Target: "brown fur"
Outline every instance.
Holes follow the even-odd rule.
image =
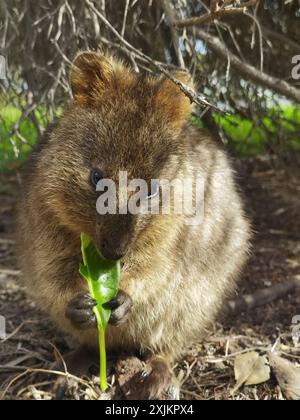
[[[85,232],[91,235],[96,245],[105,236],[113,238],[116,247],[123,240],[127,245],[127,253],[123,260],[121,288],[132,297],[133,305],[128,319],[121,327],[108,326],[107,343],[110,349],[122,348],[160,355],[172,362],[181,355],[190,344],[203,338],[226,298],[235,290],[236,281],[247,258],[249,248],[250,228],[233,180],[233,171],[225,152],[210,138],[189,125],[186,121],[192,109],[191,104],[177,86],[161,77],[141,77],[114,59],[85,52],[77,57],[70,79],[75,99],[29,162],[29,174],[25,179],[19,219],[21,263],[26,284],[33,298],[63,330],[69,333],[84,345],[97,346],[97,330],[77,331],[65,317],[67,304],[78,293],[86,290],[86,284],[78,272],[80,258],[80,233]],[[117,180],[118,170],[127,170],[130,178],[142,178],[148,180],[155,178],[167,179],[193,177],[200,171],[205,180],[205,211],[203,224],[196,226],[185,225],[185,216],[174,215],[148,216],[99,216],[96,211],[96,195],[88,182],[91,169],[100,167],[105,176]],[[182,74],[182,80],[187,83],[186,76]]]

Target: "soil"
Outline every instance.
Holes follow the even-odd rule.
[[[123,398],[122,391],[118,384],[122,384],[135,373],[141,361],[133,359],[127,363],[128,369],[119,374],[113,371],[109,378],[111,386],[105,395],[100,392],[97,376],[84,379],[67,376],[67,385],[61,393],[55,385],[59,374],[50,370],[54,362],[70,350],[70,341],[59,333],[56,329],[26,296],[16,262],[14,235],[14,215],[19,189],[16,174],[0,176],[0,315],[5,316],[7,333],[6,340],[0,342],[0,399],[100,399]],[[265,355],[275,344],[285,357],[295,364],[300,361],[300,348],[294,346],[292,339],[292,318],[300,313],[300,289],[272,303],[241,313],[234,317],[222,316],[212,328],[211,335],[202,343],[196,343],[173,369],[181,383],[181,399],[195,399],[276,400],[285,399],[285,395],[274,376],[267,382],[254,386],[243,386],[233,395],[231,391],[235,387],[234,366],[235,357],[253,350]],[[300,273],[300,181],[286,176],[283,170],[273,170],[264,159],[239,162],[240,172],[239,180],[242,187],[255,233],[252,256],[240,282],[239,294],[252,293],[261,288],[271,288],[280,283],[288,282]]]

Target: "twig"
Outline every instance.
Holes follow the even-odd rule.
[[[98,399],[100,395],[97,394],[95,390],[88,382],[69,373],[60,372],[60,371],[51,370],[35,368],[30,368],[23,372],[24,373],[18,375],[11,380],[4,390],[1,396],[0,395],[0,400],[3,400],[12,385],[22,377],[28,375],[26,374],[35,373],[42,373],[65,377],[65,378],[72,379],[90,389],[92,397],[97,400]]]
[[[21,272],[18,270],[4,269],[0,269],[0,274],[2,274],[12,276],[20,276]]]
[[[213,51],[220,57],[227,59],[227,54],[231,55],[230,56],[231,66],[237,70],[242,76],[247,78],[251,80],[252,82],[257,83],[265,87],[270,88],[279,94],[283,95],[290,99],[300,103],[300,90],[292,86],[285,81],[269,75],[257,69],[251,65],[246,63],[239,59],[236,55],[229,51],[227,47],[221,42],[219,38],[211,35],[203,30],[197,29],[197,34],[200,38],[206,42],[209,48]]]
[[[14,245],[15,243],[15,241],[10,239],[0,238],[0,244],[9,245]]]
[[[33,21],[33,26],[36,26],[40,24],[44,19],[49,18],[55,15],[60,9],[65,1],[66,0],[61,0],[61,1],[55,9],[51,12],[47,11],[47,13],[45,14],[34,22]]]
[[[245,3],[241,3],[241,7],[233,7],[223,8],[212,10],[212,9],[207,13],[199,17],[194,17],[187,19],[176,21],[175,24],[177,28],[182,28],[209,23],[215,20],[219,20],[225,17],[238,14],[244,13],[246,10],[248,8],[255,5],[259,0],[250,0]]]
[[[127,41],[120,34],[111,24],[99,11],[93,4],[90,0],[85,0],[87,5],[98,17],[116,37],[130,52],[134,52],[136,55],[136,57],[144,59],[147,63],[155,67],[170,80],[177,85],[184,94],[193,102],[201,106],[210,107],[219,112],[224,113],[224,112],[216,106],[211,104],[201,95],[197,93],[191,88],[185,85],[168,72],[161,64],[154,60],[149,57],[134,47]]]
[[[126,25],[128,12],[130,1],[131,0],[126,0],[124,15],[123,20],[122,28],[121,33],[122,37],[124,37],[126,28]]]
[[[281,284],[273,285],[272,287],[259,290],[252,294],[245,295],[240,298],[228,302],[225,309],[228,314],[234,315],[239,314],[242,312],[247,311],[256,307],[262,306],[272,302],[279,299],[295,290],[300,288],[300,275],[299,275],[286,282]]]
[[[256,24],[258,30],[259,38],[260,59],[260,69],[262,73],[263,71],[264,65],[264,61],[263,42],[263,35],[260,23],[257,18],[257,17],[247,12],[245,12],[245,15],[252,19],[254,21],[254,25]]]
[[[66,363],[61,353],[57,347],[52,343],[49,341],[50,346],[52,346],[56,354],[60,360],[64,369],[64,371],[67,375],[68,372]]]
[[[63,59],[68,65],[72,66],[72,62],[69,59],[64,53],[58,44],[56,40],[52,39],[51,41],[52,43],[56,48],[59,53]]]
[[[220,26],[223,30],[224,27],[226,31],[227,30],[236,49],[240,57],[244,62],[245,60],[245,58],[242,52],[235,35],[230,25],[224,22],[216,22],[216,24]]]
[[[100,6],[100,10],[104,17],[105,15],[106,17],[106,0],[99,0]]]
[[[254,351],[265,352],[269,351],[271,347],[261,346],[252,346],[254,347],[247,348],[243,350],[229,354],[226,356],[222,356],[214,358],[211,356],[207,356],[203,357],[204,361],[210,364],[217,364],[223,361],[233,359],[242,354],[243,354]]]
[[[11,130],[11,136],[16,135],[17,135],[20,127],[22,123],[30,114],[36,110],[37,106],[38,105],[34,102],[32,102],[28,104],[28,105],[23,111],[21,116],[14,125]]]
[[[23,322],[10,334],[3,340],[0,340],[1,343],[7,342],[9,340],[17,334],[22,329],[24,325],[31,324],[36,324],[40,322],[38,321],[34,321],[28,320]]]
[[[171,33],[174,49],[177,57],[178,63],[181,68],[185,69],[185,64],[182,53],[180,47],[180,40],[176,27],[174,26],[175,18],[175,14],[171,4],[170,0],[163,0],[163,7],[165,14],[167,18]]]
[[[292,40],[283,34],[280,33],[269,29],[267,28],[262,28],[263,33],[264,35],[268,35],[273,38],[282,43],[285,45],[288,45],[294,52],[298,52],[299,50],[299,44],[296,42]]]
[[[126,54],[130,59],[134,58],[138,60],[142,63],[149,64],[148,60],[142,57],[138,54],[133,51],[129,51],[125,46],[118,43],[112,41],[102,36],[100,39],[101,43],[102,43],[113,48],[121,51]],[[171,71],[177,71],[179,70],[178,66],[173,65],[173,64],[156,61],[156,63],[157,63],[163,67],[170,70]],[[148,68],[144,68],[149,72],[151,72],[152,71]],[[141,65],[140,63],[140,67],[142,67]]]

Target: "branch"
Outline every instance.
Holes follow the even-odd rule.
[[[177,30],[174,25],[175,20],[175,16],[173,8],[170,0],[163,0],[163,7],[165,14],[167,18],[168,24],[170,28],[174,49],[176,54],[179,66],[184,69],[185,65],[184,61],[180,47],[180,39]]]
[[[225,8],[218,9],[216,4],[212,1],[210,12],[207,13],[199,17],[194,17],[187,19],[181,20],[174,23],[177,28],[182,28],[187,27],[209,23],[215,20],[219,20],[227,16],[232,15],[240,14],[245,12],[247,8],[253,6],[261,0],[249,0],[241,5],[240,7],[232,7],[231,5]]]
[[[226,313],[232,315],[236,315],[254,308],[268,304],[283,297],[284,296],[300,288],[300,275],[298,275],[291,279],[291,280],[281,284],[274,285],[269,288],[261,289],[252,294],[245,295],[235,300],[230,301],[226,304],[225,309]]]
[[[85,0],[86,4],[115,36],[120,42],[125,50],[127,50],[128,54],[134,53],[136,57],[143,60],[157,69],[166,77],[179,87],[182,92],[193,102],[203,107],[210,107],[218,112],[225,113],[216,106],[211,104],[207,101],[203,95],[201,95],[188,86],[187,86],[178,80],[163,67],[162,64],[152,59],[142,52],[133,46],[127,41],[122,36],[112,25],[99,11],[90,0]]]
[[[121,34],[124,38],[125,33],[127,20],[129,5],[130,4],[130,0],[126,0],[125,8],[124,12],[122,28]]]
[[[231,65],[239,74],[255,83],[271,89],[275,92],[288,98],[296,102],[300,103],[300,89],[295,88],[285,81],[272,76],[260,71],[253,66],[244,62],[231,52],[228,49],[217,37],[213,36],[202,30],[197,30],[197,36],[206,42],[207,46],[216,54],[220,57],[226,59],[230,58]]]
[[[103,15],[106,16],[106,1],[104,0],[99,0],[100,6],[100,10]]]
[[[268,35],[273,38],[289,46],[293,51],[298,52],[299,50],[299,44],[286,36],[284,34],[271,30],[267,28],[262,28],[263,33],[266,35]]]

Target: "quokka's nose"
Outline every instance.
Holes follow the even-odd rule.
[[[119,260],[124,257],[126,253],[125,248],[124,250],[119,247],[117,247],[107,239],[103,239],[101,242],[100,250],[101,250],[102,255],[106,258],[110,260]]]

